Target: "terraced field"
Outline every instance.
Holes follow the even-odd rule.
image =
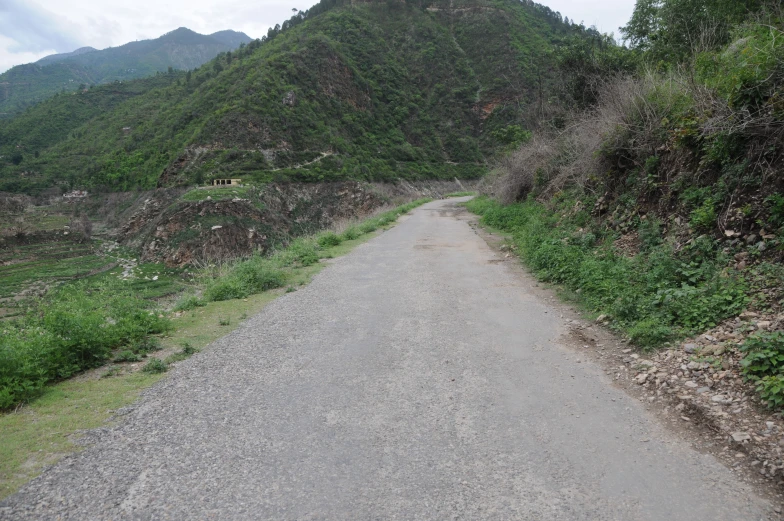
[[[96,253],[91,243],[78,243],[70,241],[60,241],[7,246],[0,250],[0,318],[6,318],[20,313],[20,301],[27,297],[32,297],[44,291],[48,287],[59,282],[84,277],[110,268],[114,260]]]

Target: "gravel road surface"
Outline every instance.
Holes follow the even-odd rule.
[[[507,266],[455,211],[455,200],[433,202],[417,209],[400,224],[332,263],[308,286],[280,298],[209,349],[178,365],[165,380],[148,390],[117,426],[90,432],[87,449],[60,462],[0,505],[1,519],[124,520],[268,519],[273,520],[648,520],[767,520],[771,506],[712,457],[699,453],[660,424],[640,403],[613,386],[599,366],[578,357],[559,340],[567,329],[557,311],[532,291],[534,282]]]

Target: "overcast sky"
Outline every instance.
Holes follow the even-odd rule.
[[[17,64],[33,62],[49,54],[72,51],[82,46],[91,46],[99,49],[121,45],[130,41],[153,38],[182,26],[204,34],[230,29],[244,32],[254,39],[266,34],[268,28],[289,18],[292,14],[292,8],[308,9],[317,0],[186,0],[0,0],[0,73]],[[583,21],[586,26],[594,25],[603,32],[613,32],[618,35],[617,28],[625,23],[631,14],[635,0],[605,0],[601,2],[581,0],[538,0],[578,23]]]

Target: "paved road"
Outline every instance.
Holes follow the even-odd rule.
[[[280,298],[232,334],[176,368],[170,377],[146,393],[120,426],[93,433],[91,448],[60,463],[2,504],[2,519],[65,519],[478,520],[764,520],[768,506],[711,457],[697,453],[659,426],[640,404],[611,385],[597,365],[576,359],[558,340],[565,329],[557,312],[529,291],[532,283],[501,262],[466,222],[453,216],[454,201],[431,203],[323,271],[309,286]]]

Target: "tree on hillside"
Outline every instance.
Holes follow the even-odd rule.
[[[763,6],[762,0],[637,0],[633,14],[628,24],[620,29],[625,39],[633,46],[650,53],[654,59],[668,61],[680,61],[695,51],[706,50],[727,43],[732,25],[743,21],[751,13],[758,12]]]

